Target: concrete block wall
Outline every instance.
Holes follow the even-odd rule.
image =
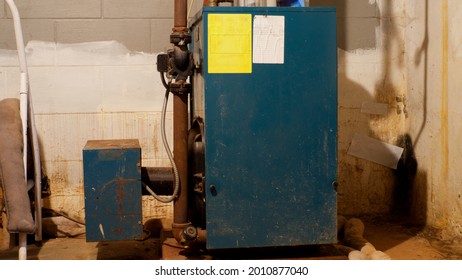
[[[114,0],[84,0],[80,1],[64,0],[45,0],[37,1],[17,0],[15,2],[21,15],[26,43],[31,40],[61,43],[77,43],[95,41],[117,41],[125,45],[130,51],[151,52],[158,52],[165,51],[169,46],[168,36],[173,25],[173,1],[163,0],[136,0],[132,1]],[[16,49],[10,11],[3,0],[0,9],[0,25],[2,29],[0,36],[0,49]]]

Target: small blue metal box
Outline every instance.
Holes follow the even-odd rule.
[[[141,161],[141,149],[138,140],[89,140],[83,150],[84,178],[85,209],[86,221],[86,241],[100,241],[140,239],[142,234],[141,175],[140,171]]]

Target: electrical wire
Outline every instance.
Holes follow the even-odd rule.
[[[175,181],[173,194],[171,196],[163,198],[158,195],[150,188],[146,184],[145,186],[148,192],[156,199],[160,202],[164,203],[168,203],[174,201],[178,195],[179,191],[179,176],[177,167],[174,160],[173,155],[168,144],[165,129],[165,119],[168,101],[168,97],[170,92],[169,88],[169,84],[165,81],[164,73],[160,73],[162,82],[166,90],[162,109],[161,120],[161,131],[162,141],[168,157],[171,163],[173,169],[174,175],[174,181]]]
[[[168,91],[169,87],[165,79],[164,72],[160,72],[160,75],[162,83],[166,90],[167,89]]]

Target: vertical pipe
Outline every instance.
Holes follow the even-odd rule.
[[[19,233],[19,246],[18,259],[21,260],[27,260],[27,234],[25,233]]]
[[[23,150],[24,172],[24,179],[27,186],[27,152],[28,148],[27,143],[28,103],[28,95],[29,91],[27,66],[23,35],[18,9],[13,0],[6,0],[12,14],[14,26],[16,42],[18,53],[20,72],[20,113],[22,121],[23,135]],[[27,260],[27,234],[23,233],[19,233],[19,260]]]
[[[187,0],[175,0],[174,5],[174,32],[183,33],[181,32],[187,33]]]
[[[187,188],[188,184],[187,179],[187,147],[188,125],[188,94],[175,94],[173,99],[174,127],[173,134],[174,142],[174,159],[178,170],[180,182],[180,189],[178,198],[174,203],[174,210],[173,233],[177,240],[182,227],[188,222],[187,204],[188,198]],[[187,24],[187,0],[175,0],[174,5],[174,25],[173,34],[183,34],[188,35]]]
[[[29,113],[29,123],[32,133],[31,132],[32,142],[31,146],[34,164],[34,190],[35,212],[35,223],[36,227],[35,232],[35,242],[41,244],[42,240],[42,189],[41,174],[42,176],[41,165],[40,151],[37,132],[35,122],[34,112],[33,105],[30,92],[28,95]]]
[[[174,205],[174,223],[179,224],[187,224],[187,202],[188,198],[187,193],[187,164],[188,160],[187,155],[187,144],[188,122],[188,96],[184,94],[182,95],[174,95],[174,116],[174,159],[177,166],[180,180],[180,190],[179,195]]]
[[[27,72],[20,72],[20,91],[19,89],[20,96],[20,114],[22,122],[23,138],[23,154],[24,174],[24,178],[27,186],[27,180],[28,176],[27,172],[28,156],[28,118],[28,79]]]

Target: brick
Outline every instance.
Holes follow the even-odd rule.
[[[190,19],[194,18],[197,14],[203,7],[203,1],[194,1],[194,2],[189,13],[189,19]],[[188,9],[189,11],[189,6],[190,2],[188,4]]]
[[[139,139],[142,147],[142,158],[143,166],[171,166],[167,154],[162,143],[161,128],[161,112],[107,112],[103,105],[103,109],[105,113],[101,114],[101,121],[104,139],[127,139],[134,138]],[[172,144],[173,118],[173,114],[170,110],[166,115],[166,127],[167,141]],[[149,99],[146,103],[151,103],[151,110],[156,111],[161,110],[162,104],[152,103]]]
[[[82,149],[85,145],[88,139],[102,139],[103,135],[101,119],[101,115],[96,113],[70,113],[58,114],[54,113],[48,114],[37,114],[35,117],[37,129],[41,135],[42,143],[42,152],[46,157],[46,165],[50,167],[57,163],[52,169],[62,169],[62,162],[78,161],[82,161]],[[72,175],[74,185],[79,182],[79,175]],[[52,172],[53,170],[46,168],[51,173],[63,173],[56,171]]]
[[[76,43],[98,41],[110,41],[114,40],[123,44],[131,51],[150,52],[150,20],[64,20],[57,22],[57,41],[60,43]]]
[[[5,13],[6,6],[4,1],[0,1],[0,18],[4,18],[6,16]]]
[[[407,8],[410,10],[412,9],[411,7],[406,7],[406,1],[404,0],[397,0],[393,1],[378,1],[377,4],[379,8],[380,17],[383,18],[388,18],[405,17],[406,12]],[[426,5],[420,5],[423,7]]]
[[[145,53],[130,53],[128,49],[121,43],[114,41],[101,41],[99,42],[92,42],[72,44],[57,44],[56,48],[57,50],[56,57],[57,55],[57,65],[72,66],[116,66],[139,65],[148,65],[152,67],[156,62],[156,55]]]
[[[2,68],[0,68],[0,100],[7,98],[16,97],[18,96],[12,94],[12,93],[7,92],[6,87],[6,69]]]
[[[6,94],[8,97],[12,97],[19,98],[20,77],[20,72],[19,67],[10,67],[6,68],[3,69],[6,69],[5,75],[6,81]]]
[[[161,52],[165,52],[172,47],[170,41],[169,37],[172,32],[173,24],[173,19],[155,19],[151,21],[151,51],[155,53]]]
[[[11,50],[1,49],[0,47],[0,66],[3,67],[18,67],[19,65],[18,57],[17,52],[16,50]]]
[[[50,19],[80,18],[101,18],[101,0],[77,0],[79,1],[71,0],[38,0],[34,1],[26,0],[14,0],[18,8],[21,18],[46,18]],[[11,14],[8,10],[8,17],[11,17]]]
[[[28,67],[35,66],[50,66],[54,65],[55,61],[55,45],[53,42],[31,41],[26,47],[26,58]],[[0,49],[0,66],[5,67],[19,67],[19,63],[18,54],[16,50],[10,50]]]
[[[133,0],[129,1],[125,0],[103,0],[103,16],[106,18],[173,18],[173,7],[174,1],[170,0]]]
[[[34,109],[36,113],[76,113],[99,112],[100,108],[102,95],[100,85],[100,78],[99,69],[95,67],[31,67],[29,70],[30,82],[30,86],[33,96],[41,97],[34,99]],[[10,73],[8,73],[8,86],[10,86]],[[17,79],[17,74],[11,77]]]
[[[39,19],[25,19],[21,21],[24,39],[25,46],[30,40],[45,41],[54,41],[54,24],[53,20]],[[0,25],[2,30],[0,33],[0,49],[12,49],[16,50],[16,42],[13,21],[10,19],[0,19]]]
[[[351,18],[349,17],[363,18],[378,17],[378,11],[377,4],[370,4],[368,0],[310,0],[310,6],[315,7],[321,7],[319,6],[328,7],[335,7],[337,12],[337,17]],[[391,1],[384,1],[387,2],[393,2]]]
[[[373,17],[377,17],[378,13],[377,3],[372,4],[368,3],[371,1],[367,0],[360,0],[362,1],[354,0],[350,0],[346,1],[342,0],[346,3],[345,6],[345,16],[348,17],[368,18]]]
[[[337,23],[337,27],[338,47],[344,50],[349,51],[357,49],[375,49],[377,44],[376,31],[376,27],[379,26],[380,21],[376,18],[339,18]]]
[[[109,67],[105,67],[101,70],[103,98],[103,106],[105,112],[126,112],[149,111],[160,111],[162,106],[163,96],[163,89],[161,84],[156,82],[160,80],[155,65],[144,65],[140,66],[131,66]]]

